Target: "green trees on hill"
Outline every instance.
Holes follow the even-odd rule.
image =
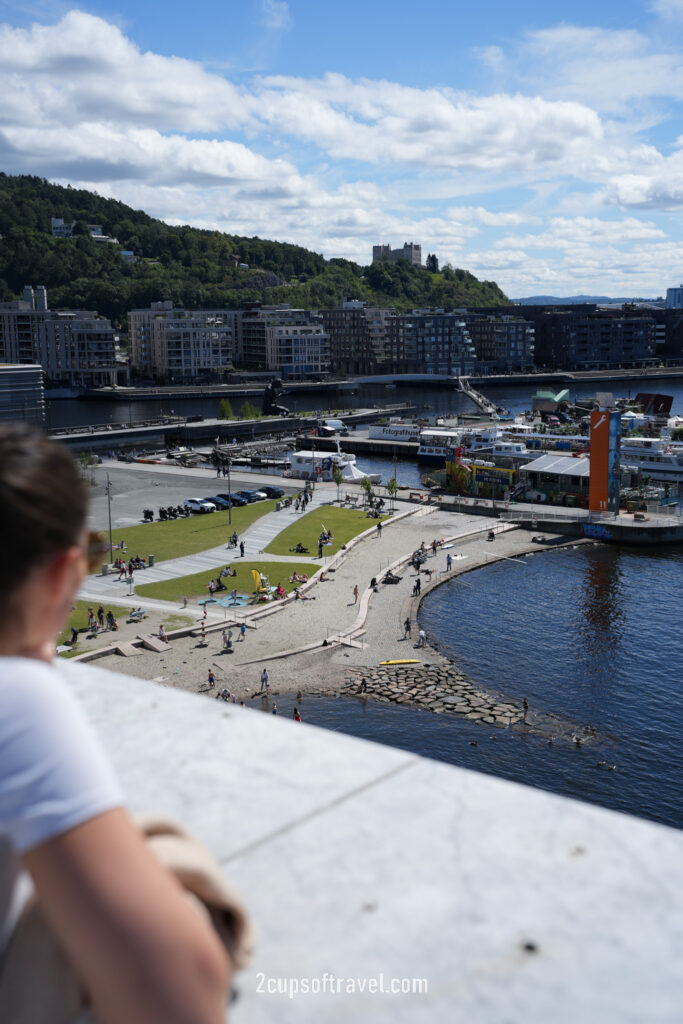
[[[89,308],[111,318],[115,325],[124,326],[127,310],[148,306],[152,301],[167,300],[188,308],[241,308],[246,302],[285,303],[304,308],[329,308],[341,305],[344,296],[405,311],[417,306],[499,305],[508,301],[494,282],[481,282],[468,272],[445,266],[439,275],[436,257],[430,263],[432,271],[386,260],[364,267],[344,259],[325,260],[321,255],[291,244],[166,224],[124,204],[87,191],[54,185],[39,177],[0,175],[0,302],[19,296],[25,284],[44,284],[48,289],[51,308]],[[51,217],[75,223],[73,238],[52,238]],[[120,246],[95,242],[88,233],[87,224],[99,224],[106,235],[117,238]],[[120,248],[135,251],[136,262],[127,262],[120,256]]]

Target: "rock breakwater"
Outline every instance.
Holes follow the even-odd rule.
[[[478,721],[488,725],[507,727],[523,722],[524,716],[523,708],[514,702],[491,694],[476,685],[463,673],[454,668],[435,665],[405,665],[401,666],[384,666],[347,673],[347,678],[342,687],[341,694],[347,696],[363,696],[385,702],[410,705],[439,714],[459,715],[470,721]]]

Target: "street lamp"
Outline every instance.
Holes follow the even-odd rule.
[[[109,546],[110,564],[113,563],[113,547],[112,534],[111,511],[111,484],[109,475],[107,472],[107,482],[105,492],[107,496],[108,504],[109,541]]]
[[[228,457],[227,462],[227,471],[228,489],[228,493],[230,496],[228,500],[229,522],[230,526],[232,521],[231,518],[232,502],[231,479],[230,475],[231,465],[231,458]]]

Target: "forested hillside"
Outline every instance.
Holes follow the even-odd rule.
[[[25,284],[46,284],[51,308],[84,308],[97,310],[122,326],[127,312],[165,298],[188,308],[238,308],[249,301],[286,302],[305,309],[338,307],[344,297],[363,299],[372,305],[393,306],[401,312],[417,307],[487,306],[507,303],[507,299],[494,282],[482,282],[466,271],[445,266],[438,274],[403,263],[382,262],[366,267],[341,259],[328,260],[300,246],[183,226],[170,226],[124,204],[87,191],[58,186],[33,176],[0,175],[0,302],[20,296]],[[52,238],[51,217],[77,222],[72,238]],[[119,245],[94,242],[86,224],[100,224],[104,234],[117,238]],[[120,256],[120,249],[133,250],[138,259],[130,264]],[[236,262],[248,264],[248,269],[239,267]]]

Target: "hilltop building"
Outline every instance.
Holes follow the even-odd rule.
[[[683,283],[678,287],[668,288],[666,296],[666,309],[683,309]]]
[[[45,287],[25,286],[22,299],[0,304],[0,362],[33,366],[40,365],[47,381],[54,385],[82,388],[110,386],[126,382],[127,369],[117,366],[115,336],[110,322],[93,311],[77,310],[50,311]]]
[[[208,310],[174,309],[171,300],[151,303],[150,308],[133,310],[128,315],[129,336],[132,368],[140,376],[176,383],[193,383],[221,379],[234,362],[236,347],[236,312],[224,309]]]
[[[381,244],[373,246],[373,262],[383,259],[389,259],[394,262],[405,261],[409,262],[412,266],[422,266],[421,245],[410,242],[406,242],[401,249],[392,249],[390,245],[383,245]]]

